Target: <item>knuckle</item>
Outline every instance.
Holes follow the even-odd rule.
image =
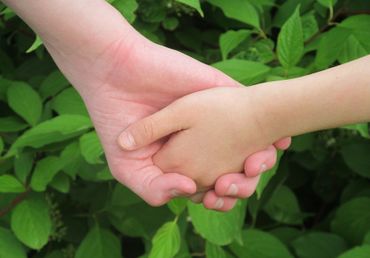
[[[142,136],[146,138],[147,139],[152,139],[154,135],[154,125],[152,120],[151,119],[147,119],[143,124],[141,130],[142,128]],[[140,140],[139,138],[138,140]]]
[[[255,190],[255,188],[248,187],[244,187],[240,192],[239,197],[242,198],[248,198],[254,194]]]

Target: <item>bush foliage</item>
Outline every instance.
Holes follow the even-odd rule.
[[[160,208],[150,207],[111,177],[98,139],[81,98],[58,70],[39,39],[11,10],[0,3],[0,258],[55,258],[186,257],[228,258],[232,257],[273,258],[357,258],[370,257],[370,146],[368,124],[360,124],[296,137],[290,150],[281,155],[279,165],[262,176],[256,194],[247,200],[239,201],[234,209],[227,213],[213,212],[179,198]],[[370,2],[366,0],[232,0],[228,1],[218,0],[109,0],[111,4],[116,8],[144,35],[153,41],[181,51],[221,70],[246,85],[301,76],[358,58],[370,53]]]

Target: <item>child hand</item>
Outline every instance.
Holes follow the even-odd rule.
[[[217,88],[194,93],[179,99],[164,109],[128,127],[121,137],[127,136],[131,141],[132,146],[122,146],[128,149],[136,149],[148,143],[148,139],[157,140],[171,134],[170,138],[154,157],[154,163],[165,172],[173,172],[185,175],[194,179],[200,191],[212,188],[217,178],[224,174],[242,172],[245,158],[255,152],[266,148],[278,139],[278,135],[273,135],[272,130],[267,130],[259,121],[257,103],[253,102],[254,87],[247,88]]]

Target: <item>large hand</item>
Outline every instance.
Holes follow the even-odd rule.
[[[129,187],[149,203],[153,205],[161,205],[174,196],[192,194],[196,190],[193,181],[179,174],[163,174],[159,168],[152,164],[152,156],[161,148],[161,143],[156,143],[137,151],[123,153],[118,147],[116,139],[121,131],[131,123],[162,108],[180,97],[195,91],[217,86],[232,85],[236,87],[237,83],[213,68],[200,63],[180,53],[151,43],[139,37],[128,49],[118,44],[107,50],[92,67],[103,67],[98,63],[104,60],[110,60],[105,78],[101,85],[94,93],[84,97],[97,131],[101,139],[113,175],[121,182]],[[250,183],[246,177],[238,182],[241,189],[245,189]],[[225,205],[231,208],[234,200],[230,199],[225,201]],[[275,153],[271,151],[267,153],[273,157]],[[88,74],[94,74],[95,70],[91,70]],[[252,184],[256,184],[256,180],[251,180]],[[273,165],[270,161],[269,166]]]
[[[59,67],[80,93],[86,104],[97,131],[101,139],[111,171],[118,180],[130,188],[152,205],[160,205],[169,200],[173,194],[186,194],[195,192],[195,185],[193,181],[183,176],[175,174],[163,174],[152,162],[151,157],[159,149],[161,142],[132,153],[122,153],[115,141],[121,131],[131,123],[165,106],[174,100],[189,93],[211,87],[228,85],[233,86],[239,85],[218,71],[177,52],[151,43],[139,36],[110,5],[100,0],[76,1],[68,5],[63,1],[58,1],[36,1],[31,4],[24,4],[20,1],[8,2],[38,33]],[[224,178],[220,185],[226,187],[234,179],[230,176]],[[271,152],[259,154],[266,160],[275,155],[275,149]],[[240,189],[249,182],[244,176],[239,183]],[[231,206],[235,199],[225,199],[225,207]],[[33,15],[40,9],[44,10],[38,16]],[[254,165],[257,158],[251,157]]]

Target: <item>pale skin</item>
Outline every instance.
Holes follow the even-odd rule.
[[[244,158],[259,149],[264,149],[276,140],[288,135],[298,135],[309,132],[337,127],[344,125],[370,121],[370,55],[360,59],[320,72],[300,78],[282,81],[270,82],[245,88],[217,88],[191,94],[176,101],[164,109],[132,125],[125,130],[120,137],[122,147],[129,150],[137,149],[168,135],[172,134],[171,138],[153,158],[155,164],[159,166],[164,172],[175,172],[194,178],[199,187],[209,188],[214,186],[216,179],[226,173],[233,173],[242,170]],[[216,201],[214,196],[207,196],[206,204]],[[222,187],[216,182],[215,189]],[[127,136],[132,139],[127,142]],[[252,193],[254,189],[247,189]]]
[[[157,142],[135,152],[123,152],[117,143],[117,138],[122,130],[132,123],[157,111],[179,98],[196,91],[222,86],[241,87],[238,83],[222,73],[189,57],[178,52],[152,43],[143,37],[131,27],[115,9],[103,0],[81,0],[77,1],[53,0],[24,1],[20,0],[2,0],[10,7],[43,39],[44,44],[58,66],[83,98],[101,141],[112,173],[117,180],[131,189],[148,203],[155,206],[162,205],[175,196],[190,196],[197,192],[195,181],[179,173],[165,173],[153,163],[152,157],[163,146],[163,142]],[[285,138],[245,159],[246,168],[245,173],[231,174],[220,177],[217,183],[227,190],[202,192],[191,198],[200,201],[206,196],[204,203],[206,206],[221,210],[230,210],[238,198],[247,197],[243,189],[255,187],[258,181],[255,175],[273,166],[276,158],[276,148],[286,149],[289,145],[291,138]],[[215,198],[222,201],[222,206],[206,202]]]

